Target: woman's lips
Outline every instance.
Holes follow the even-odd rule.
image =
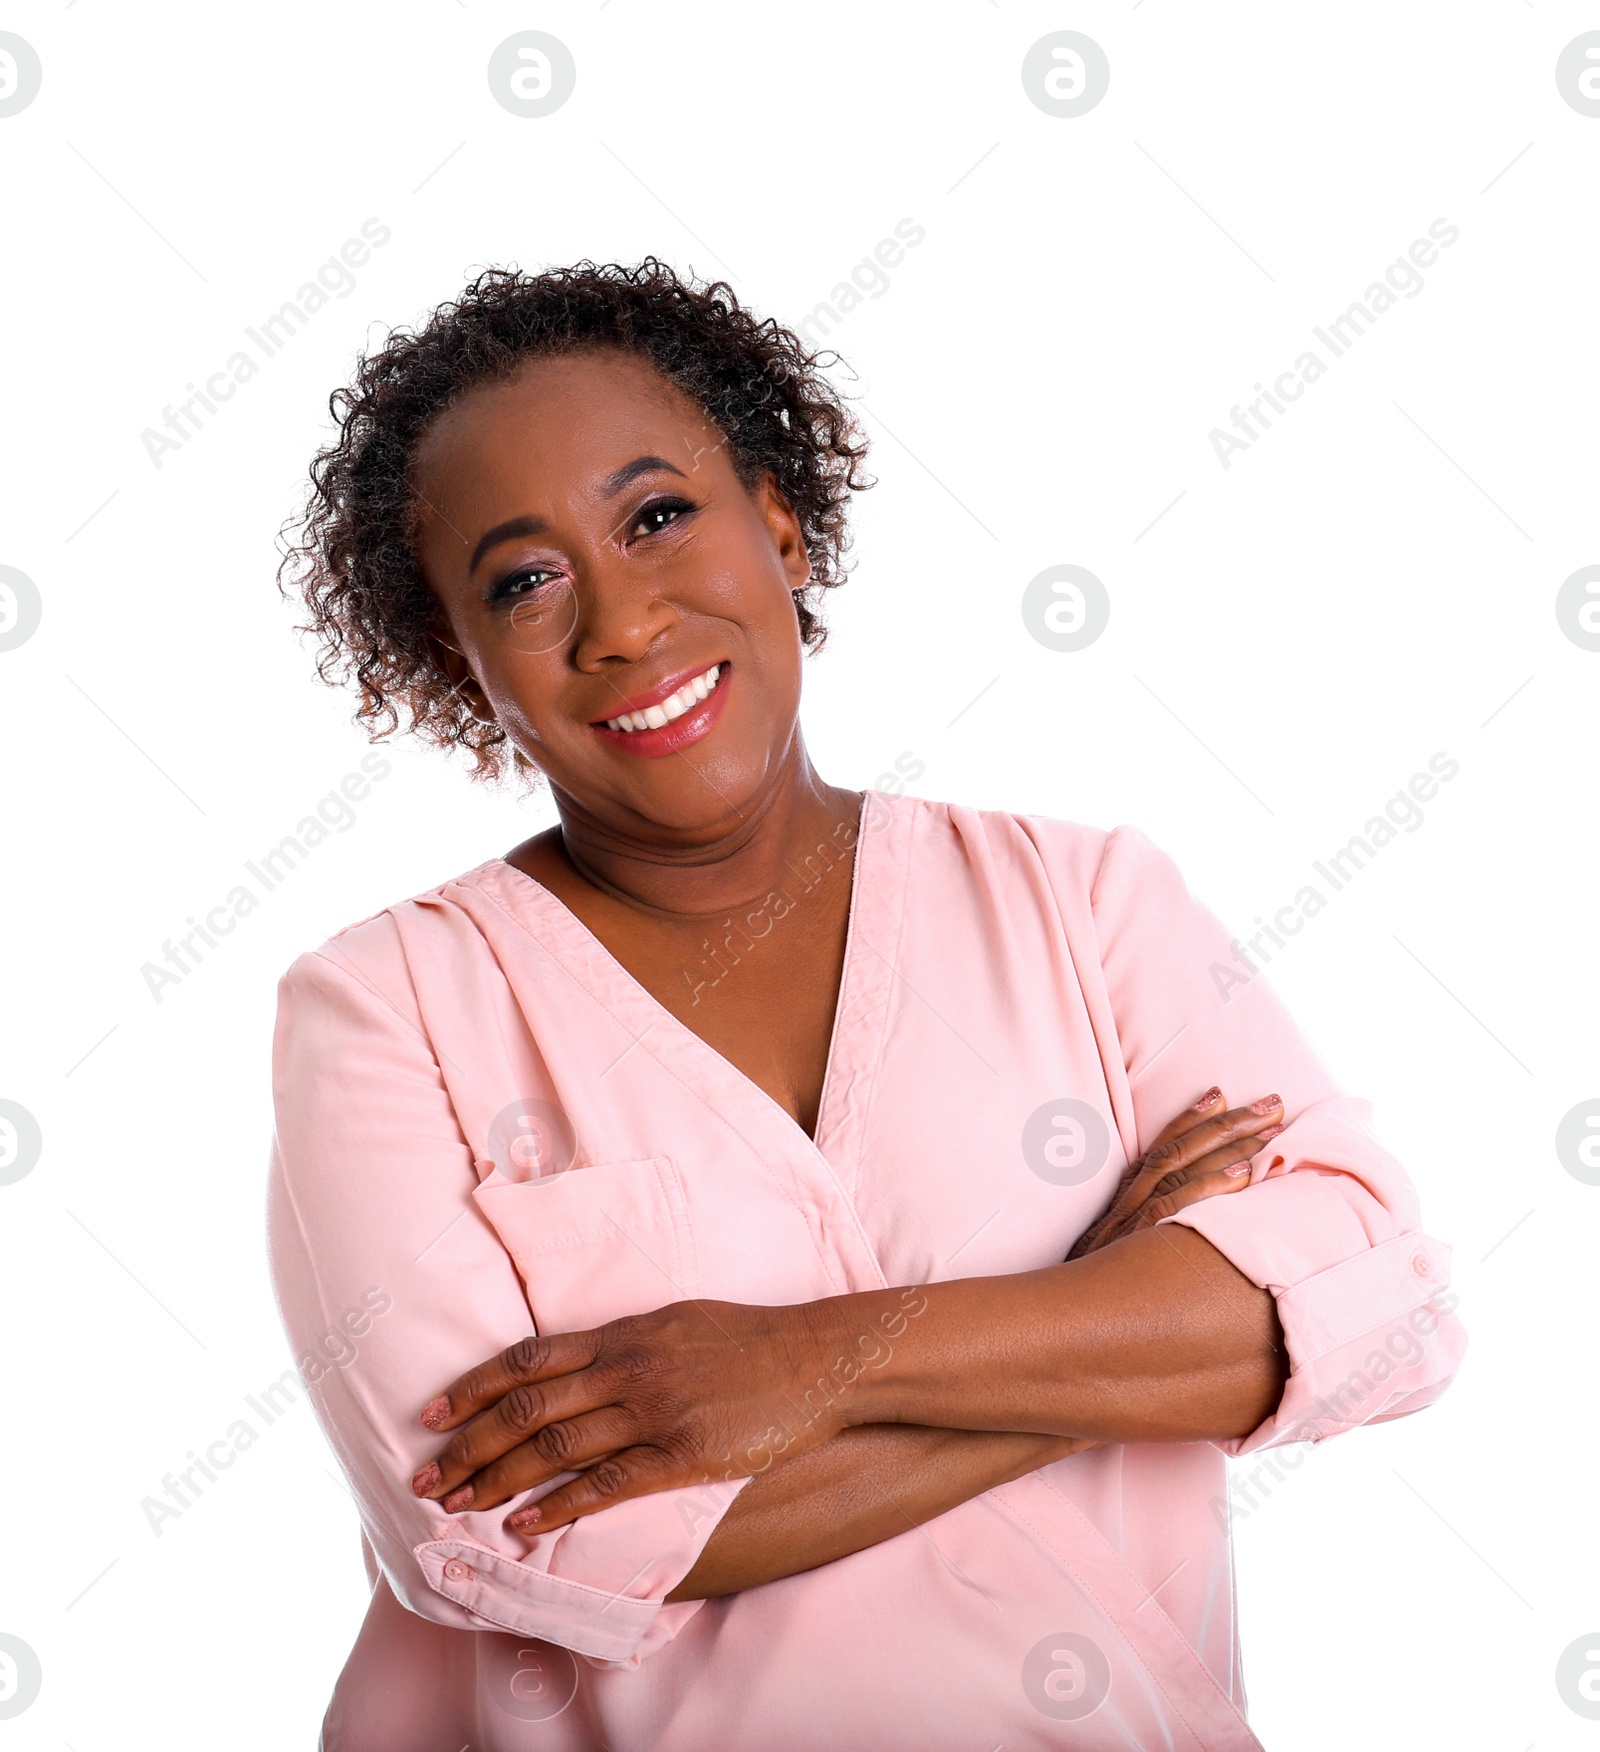
[[[629,731],[612,729],[604,722],[593,724],[590,728],[609,745],[625,753],[644,758],[657,758],[678,752],[703,738],[712,729],[722,713],[731,681],[731,665],[725,662],[716,666],[719,671],[717,682],[706,698],[663,727]],[[641,710],[669,697],[698,671],[694,671],[656,690],[640,704],[631,705],[624,710]]]
[[[618,702],[600,718],[590,721],[594,723],[614,722],[619,718],[664,705],[686,685],[711,676],[711,672],[726,667],[725,659],[680,671],[665,678],[647,692]]]

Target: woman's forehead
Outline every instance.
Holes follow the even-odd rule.
[[[547,408],[563,417],[589,410],[608,417],[624,415],[633,419],[702,421],[706,416],[693,399],[668,379],[648,358],[610,347],[531,357],[502,379],[477,385],[455,400],[448,413],[477,405],[497,408],[513,418],[534,415]]]
[[[480,467],[495,458],[516,464],[600,466],[612,452],[629,448],[630,456],[646,441],[659,450],[664,443],[690,456],[704,448],[705,433],[715,431],[707,413],[644,358],[610,349],[530,359],[507,378],[477,385],[454,400],[429,426],[417,443],[413,460],[419,469],[449,472],[452,461]]]

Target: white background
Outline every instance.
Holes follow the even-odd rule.
[[[1592,931],[1598,654],[1562,634],[1555,592],[1597,552],[1595,299],[1599,127],[1559,95],[1556,56],[1600,11],[1558,0],[1310,8],[1129,3],[821,6],[431,3],[202,9],[35,0],[0,18],[43,62],[38,100],[0,123],[6,409],[0,558],[38,586],[41,629],[1,659],[7,833],[1,1090],[42,1126],[40,1165],[0,1193],[0,1308],[9,1354],[1,1627],[38,1652],[44,1691],[0,1736],[16,1748],[307,1747],[365,1607],[353,1504],[302,1400],[157,1537],[140,1505],[290,1366],[265,1271],[263,1204],[275,977],[328,932],[497,854],[549,820],[547,803],[474,787],[444,758],[403,746],[357,813],[157,1004],[140,972],[359,763],[348,700],[318,687],[273,582],[275,543],[356,353],[455,293],[475,268],[661,256],[796,324],[907,217],[927,235],[834,332],[881,484],[857,501],[856,575],[831,601],[832,646],[811,665],[804,721],[817,764],[833,783],[870,786],[905,752],[925,762],[920,794],[1147,831],[1236,930],[1277,909],[1440,750],[1461,771],[1271,964],[1269,977],[1418,1182],[1428,1231],[1450,1244],[1471,1348],[1458,1383],[1427,1413],[1321,1446],[1237,1527],[1241,1627],[1253,1723],[1269,1748],[1588,1748],[1600,1732],[1557,1696],[1557,1656],[1600,1625],[1593,1518],[1596,1189],[1562,1170],[1553,1142],[1560,1117],[1599,1093]],[[158,469],[140,437],[372,217],[393,235],[329,304]],[[1208,437],[1442,217],[1460,237],[1258,442],[1221,464]],[[520,120],[493,100],[484,71],[497,43],[528,27],[557,34],[577,60],[576,93],[554,116]],[[1105,636],[1074,655],[1044,650],[1019,613],[1027,580],[1062,562],[1092,569],[1113,605]],[[1019,77],[1028,46],[1062,27],[1092,35],[1112,66],[1106,100],[1076,120],[1042,114]]]

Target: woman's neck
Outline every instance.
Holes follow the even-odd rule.
[[[507,860],[542,882],[552,876],[574,878],[648,916],[693,919],[725,913],[792,886],[797,875],[824,845],[834,859],[854,846],[862,804],[862,794],[827,785],[816,773],[801,745],[798,750],[774,783],[751,804],[732,811],[727,821],[693,833],[618,828],[560,792],[555,793],[561,822],[517,848]]]

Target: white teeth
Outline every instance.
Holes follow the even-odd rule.
[[[721,665],[716,665],[684,685],[666,700],[641,712],[629,713],[607,721],[607,727],[614,731],[633,732],[645,729],[660,729],[684,714],[709,695],[719,681]]]

